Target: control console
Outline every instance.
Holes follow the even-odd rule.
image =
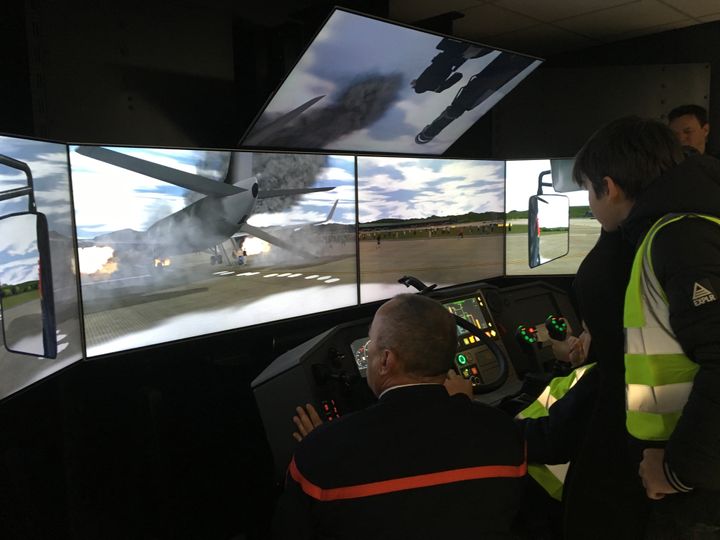
[[[458,325],[457,329],[458,339],[458,346],[455,358],[455,367],[459,374],[471,381],[474,387],[489,383],[497,378],[500,368],[498,360],[481,338]],[[475,326],[490,340],[502,347],[500,335],[482,294],[478,291],[470,295],[455,298],[443,299],[442,303],[450,313],[465,320]]]

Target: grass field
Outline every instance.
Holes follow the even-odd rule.
[[[38,292],[39,291],[35,290],[22,293],[17,295],[13,295],[5,297],[2,297],[2,305],[3,309],[9,309],[16,306],[26,303],[30,301],[38,299]]]

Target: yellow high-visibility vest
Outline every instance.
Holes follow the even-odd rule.
[[[630,280],[626,291],[624,309],[625,342],[626,424],[628,432],[638,439],[652,441],[667,441],[674,430],[689,396],[698,366],[685,355],[670,326],[668,300],[654,273],[651,250],[653,240],[658,231],[670,224],[682,219],[706,219],[720,225],[720,218],[697,214],[669,214],[658,220],[647,233],[636,253],[633,263]]]
[[[578,367],[566,376],[553,378],[536,400],[518,414],[516,418],[520,419],[531,418],[537,418],[548,416],[550,407],[567,393],[595,363],[591,363]],[[545,464],[528,464],[528,474],[552,497],[557,500],[561,500],[564,482],[569,467],[569,463],[551,465]]]

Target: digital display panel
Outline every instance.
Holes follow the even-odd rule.
[[[543,275],[574,274],[582,261],[598,239],[601,227],[590,211],[587,191],[580,190],[560,194],[568,197],[570,209],[569,232],[569,252],[565,256],[530,269],[528,251],[528,222],[529,198],[537,193],[539,176],[542,172],[551,170],[551,160],[544,160],[519,160],[506,162],[506,206],[507,215],[506,254],[506,263],[505,274],[510,275]],[[551,186],[543,186],[543,194],[557,194]],[[542,178],[545,183],[551,183],[551,173]],[[551,222],[543,226],[553,226]]]
[[[440,155],[470,127],[519,83],[541,64],[542,60],[452,38],[445,37],[342,10],[336,9],[243,139],[243,145],[249,147]]]
[[[397,281],[406,274],[416,277],[427,285],[448,286],[500,276],[503,270],[504,176],[504,162],[358,156],[358,173],[360,293],[362,303],[384,299],[403,292],[413,292]]]
[[[15,351],[24,349],[25,344],[35,339],[27,333],[38,333],[52,318],[54,335],[46,336],[47,340],[53,340],[52,347],[55,358],[9,352],[4,343],[0,347],[0,400],[82,358],[83,352],[81,334],[76,270],[77,266],[74,253],[70,185],[67,146],[63,144],[4,136],[0,136],[0,216],[4,230],[0,237],[0,290],[4,312],[2,339]],[[24,223],[29,211],[29,194],[12,195],[30,186],[36,205],[36,210],[46,217],[52,284],[40,283],[38,242],[34,215],[29,235]],[[53,292],[52,317],[42,311],[40,298],[49,296]],[[31,351],[44,352],[41,342],[40,347]],[[12,230],[13,226],[25,228]],[[33,320],[42,322],[33,325]]]
[[[357,304],[355,237],[355,158],[342,156],[137,148],[70,147],[88,357],[319,312]]]
[[[369,338],[366,336],[355,340],[350,345],[359,373],[362,377],[366,377],[368,365],[368,355],[367,350],[369,342]]]
[[[463,319],[481,329],[487,329],[490,325],[479,303],[483,300],[473,297],[450,302],[444,302],[444,306],[448,309],[449,312]],[[470,333],[459,325],[457,327],[458,336],[461,337]]]

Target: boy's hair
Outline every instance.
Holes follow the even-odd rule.
[[[706,109],[698,105],[690,104],[679,106],[671,110],[668,114],[668,122],[671,122],[677,118],[687,115],[695,116],[701,126],[704,126],[707,122],[707,113]]]
[[[684,157],[682,149],[674,134],[666,125],[654,120],[645,119],[635,116],[627,116],[614,121],[604,126],[594,133],[578,152],[573,169],[573,181],[582,187],[585,179],[590,181],[597,196],[603,196],[606,191],[605,177],[611,177],[629,199],[633,200],[645,190],[648,185],[663,173],[683,161]]]

